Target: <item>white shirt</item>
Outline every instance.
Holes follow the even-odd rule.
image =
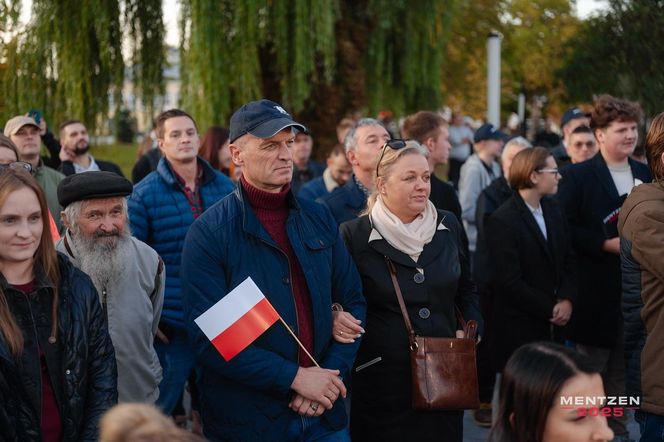
[[[534,208],[524,201],[526,205],[530,211],[538,225],[545,239],[547,239],[547,231],[541,204],[538,208]]]
[[[79,173],[91,171],[100,171],[100,169],[93,157],[94,156],[90,155],[90,163],[88,167],[86,168],[76,163],[73,163],[75,171],[75,173]]]
[[[627,194],[629,194],[634,186],[637,185],[633,176],[631,169],[628,163],[627,165],[618,167],[612,166],[607,166],[616,187],[620,196]],[[641,184],[640,180],[638,184]]]

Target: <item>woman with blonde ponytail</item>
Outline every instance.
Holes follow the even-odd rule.
[[[0,167],[0,441],[96,441],[98,421],[104,411],[117,401],[116,372],[114,353],[94,286],[86,275],[74,268],[66,258],[56,253],[48,223],[48,209],[43,192],[29,172],[10,167]]]
[[[414,141],[390,140],[383,146],[377,162],[375,177],[375,189],[362,216],[341,226],[341,232],[362,278],[363,291],[367,302],[367,315],[365,331],[353,371],[353,384],[350,428],[352,440],[408,441],[462,441],[462,411],[420,411],[412,408],[409,338],[388,268],[388,260],[395,266],[397,278],[413,328],[418,335],[452,337],[461,335],[455,314],[455,305],[460,309],[465,319],[481,321],[475,287],[471,281],[468,257],[462,244],[462,229],[455,215],[450,212],[439,210],[429,201],[431,176],[426,150]],[[356,332],[351,328],[339,327],[339,321],[335,321],[334,332],[342,338]]]

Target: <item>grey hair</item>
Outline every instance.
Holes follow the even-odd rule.
[[[63,210],[68,222],[73,226],[80,215],[83,208],[83,204],[89,200],[82,200],[71,203]],[[129,216],[127,199],[125,196],[122,200],[122,208],[125,215],[126,221],[129,221]]]
[[[526,148],[533,148],[532,144],[525,138],[521,136],[517,136],[517,137],[510,139],[505,145],[501,154],[501,159],[504,159],[506,156],[508,151],[514,146],[518,146]]]
[[[359,128],[367,126],[379,126],[384,127],[382,123],[375,119],[371,118],[362,118],[353,124],[349,130],[345,138],[344,143],[345,148],[346,152],[354,150],[357,144],[356,133]]]

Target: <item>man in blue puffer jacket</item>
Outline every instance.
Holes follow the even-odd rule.
[[[356,318],[364,321],[366,310],[359,274],[338,232],[336,222],[327,208],[309,200],[295,198],[290,187],[292,176],[292,147],[295,131],[304,129],[278,104],[266,99],[246,104],[232,116],[230,127],[230,149],[234,163],[242,167],[242,176],[235,192],[210,209],[193,224],[186,238],[182,259],[183,295],[185,318],[197,359],[202,420],[205,436],[212,441],[250,441],[273,442],[308,441],[349,442],[348,419],[342,398],[346,395],[346,383],[360,343],[358,339],[344,345],[332,339],[332,303],[338,303]],[[275,324],[250,345],[229,361],[225,361],[193,321],[247,278],[251,278],[283,319],[296,334],[306,351],[301,349],[282,323]],[[320,368],[308,357],[307,352],[320,364]]]
[[[183,390],[184,385],[194,365],[193,355],[188,344],[183,319],[180,274],[181,255],[185,237],[190,226],[199,215],[234,189],[232,182],[224,175],[216,171],[206,162],[197,156],[200,143],[199,135],[194,120],[187,113],[177,109],[172,109],[161,114],[156,121],[156,130],[159,146],[164,156],[160,161],[157,168],[136,185],[129,201],[129,211],[131,227],[134,236],[152,247],[162,258],[166,267],[166,283],[164,304],[155,346],[163,371],[163,378],[159,387],[160,393],[157,403],[167,415],[172,412]]]

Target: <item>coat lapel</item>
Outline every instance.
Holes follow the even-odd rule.
[[[593,168],[598,179],[610,197],[612,201],[616,201],[619,197],[618,192],[605,161],[602,156],[600,152],[595,155],[592,159]]]
[[[445,248],[444,244],[447,240],[448,236],[452,234],[445,224],[445,216],[441,216],[440,212],[438,212],[437,224],[437,228],[431,241],[423,247],[423,251],[418,260],[417,267],[424,268],[436,259],[442,253]]]
[[[515,199],[519,214],[527,226],[527,227],[536,238],[549,260],[552,260],[551,250],[539,226],[530,210],[518,193],[515,192]],[[547,232],[551,232],[548,229],[548,224],[545,222],[547,228]]]
[[[558,264],[564,260],[566,252],[563,239],[565,236],[563,219],[556,217],[554,213],[555,207],[549,199],[546,196],[541,202],[548,234],[548,243],[555,269],[556,275],[561,275],[563,269],[558,267]]]

